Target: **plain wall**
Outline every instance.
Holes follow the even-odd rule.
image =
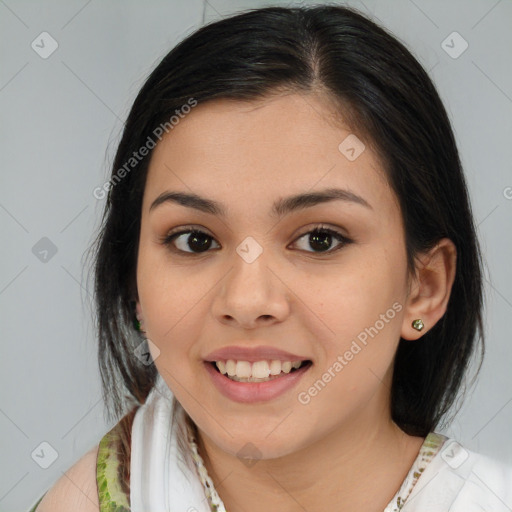
[[[177,42],[204,23],[246,8],[291,4],[286,2],[207,0],[137,2],[133,0],[36,2],[8,0],[0,2],[0,136],[2,168],[0,174],[0,221],[2,228],[0,303],[2,334],[0,428],[2,443],[0,470],[0,511],[26,512],[45,491],[88,450],[96,444],[111,426],[104,420],[91,309],[91,296],[86,287],[87,269],[83,269],[83,256],[99,223],[103,202],[93,197],[93,190],[105,182],[125,117],[143,81],[156,64]],[[364,2],[338,2],[356,7],[394,32],[411,50],[430,73],[451,117],[467,178],[479,234],[487,264],[486,281],[487,353],[477,385],[471,389],[455,422],[444,433],[454,437],[467,448],[512,463],[512,443],[508,442],[512,423],[512,376],[510,369],[512,351],[509,323],[512,312],[511,222],[512,206],[512,77],[510,55],[512,44],[512,4],[506,1],[368,0]],[[468,44],[468,48],[454,59],[464,41],[456,36],[449,56],[442,42],[456,30]],[[44,59],[54,44],[45,31],[58,43],[58,48]],[[46,469],[40,466],[50,463],[54,449],[58,458]]]

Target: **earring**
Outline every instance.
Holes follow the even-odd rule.
[[[424,324],[422,320],[421,319],[417,319],[412,322],[412,327],[417,330],[420,331],[424,328]]]
[[[142,324],[138,319],[134,319],[134,326],[136,330],[144,334],[145,332],[142,328]]]

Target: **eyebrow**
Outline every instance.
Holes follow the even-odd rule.
[[[315,206],[316,205],[337,200],[358,204],[367,208],[373,210],[372,206],[364,199],[358,195],[348,190],[336,188],[329,188],[323,190],[299,194],[279,199],[274,203],[271,212],[271,216],[280,218],[291,212]],[[160,205],[167,203],[174,203],[210,214],[219,216],[226,217],[226,210],[221,203],[211,199],[204,198],[193,193],[166,191],[158,196],[153,202],[149,209],[150,212]]]

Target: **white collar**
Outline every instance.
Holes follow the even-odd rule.
[[[181,460],[177,444],[176,428],[172,428],[171,422],[173,410],[173,395],[164,380],[158,374],[156,386],[152,389],[145,402],[137,411],[134,418],[132,429],[130,481],[130,500],[131,512],[192,512],[211,512],[205,493],[194,466]]]

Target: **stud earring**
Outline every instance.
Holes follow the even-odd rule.
[[[145,332],[142,328],[142,324],[138,319],[134,319],[134,326],[136,330],[142,333],[146,333]]]
[[[424,328],[424,324],[422,320],[421,319],[417,319],[412,322],[412,327],[417,330],[420,331]]]

